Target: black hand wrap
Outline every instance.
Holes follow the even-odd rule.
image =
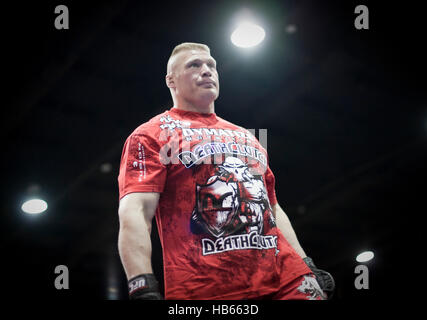
[[[163,298],[159,291],[159,286],[154,274],[142,274],[132,278],[128,281],[129,295],[129,300],[163,300]]]
[[[312,259],[309,257],[307,257],[303,259],[303,260],[312,271],[316,277],[317,282],[318,282],[321,289],[327,294],[329,300],[330,299],[331,299],[335,289],[335,282],[331,274],[323,270],[317,268],[314,263]]]

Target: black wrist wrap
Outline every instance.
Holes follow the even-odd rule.
[[[142,274],[132,278],[128,281],[129,297],[130,300],[161,300],[163,299],[159,291],[159,286],[154,274]]]

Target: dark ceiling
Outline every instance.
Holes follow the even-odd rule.
[[[267,129],[270,165],[276,176],[278,200],[292,221],[302,246],[319,266],[331,272],[337,280],[336,299],[373,298],[387,294],[396,286],[396,273],[401,284],[403,271],[416,278],[413,267],[420,255],[423,207],[427,174],[427,107],[424,54],[422,47],[426,30],[420,9],[406,1],[404,5],[380,4],[365,0],[370,12],[370,30],[356,30],[354,8],[360,3],[352,1],[247,1],[147,2],[130,0],[94,2],[23,2],[3,7],[3,58],[2,166],[3,170],[1,239],[3,275],[12,293],[20,293],[15,281],[29,276],[39,298],[123,299],[127,297],[126,280],[117,251],[118,219],[118,192],[117,179],[121,150],[125,139],[137,126],[173,105],[164,81],[167,58],[175,45],[187,41],[207,43],[218,63],[222,92],[215,105],[218,116],[250,129]],[[258,48],[248,53],[233,46],[229,39],[234,15],[244,7],[251,9],[264,24],[268,36]],[[367,263],[370,273],[370,290],[354,289],[356,255],[366,249],[376,252],[375,259]],[[39,216],[27,216],[20,209],[20,204],[32,193],[44,197],[49,203],[49,210]],[[56,30],[54,7],[60,4],[68,5],[70,30]],[[70,273],[70,290],[55,290],[56,265],[67,265]],[[153,263],[156,275],[162,280],[162,265],[159,241],[154,231]],[[290,24],[296,26],[296,33],[288,32]]]

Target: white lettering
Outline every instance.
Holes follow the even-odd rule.
[[[235,250],[254,249],[262,250],[267,249],[272,249],[277,248],[277,236],[272,235],[262,236],[264,235],[259,235],[257,231],[254,231],[249,234],[236,235],[224,237],[219,238],[214,241],[206,238],[202,239],[202,254],[205,255],[215,254],[227,251]]]

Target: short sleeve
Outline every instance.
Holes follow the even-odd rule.
[[[275,186],[275,177],[272,171],[268,165],[267,171],[265,172],[265,176],[267,191],[271,207],[272,206],[273,207],[278,202],[276,197]]]
[[[120,170],[118,178],[119,192],[119,199],[130,193],[139,192],[163,192],[167,173],[167,167],[159,160],[159,153],[160,147],[158,141],[149,135],[148,132],[140,131],[130,135],[125,142],[122,152],[120,166]]]

